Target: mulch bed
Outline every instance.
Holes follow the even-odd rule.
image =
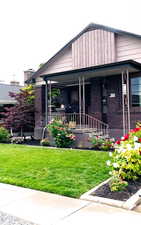
[[[26,140],[23,144],[36,146],[40,146],[40,141],[38,140],[32,139],[34,140]]]
[[[22,144],[26,145],[24,144],[28,145],[39,146],[42,146],[40,144],[40,140],[36,140],[34,139],[32,140],[27,140]],[[102,151],[106,152],[105,151],[107,152],[114,151],[114,149],[111,149],[107,151],[108,150],[103,150],[91,148],[79,148],[75,147],[72,149],[76,149],[80,150],[78,149],[85,150],[99,151],[103,152]],[[49,147],[53,147],[55,146],[51,146]]]
[[[92,195],[95,196],[106,198],[117,200],[125,201],[127,200],[140,189],[141,189],[141,178],[135,181],[131,181],[127,182],[129,183],[125,190],[124,191],[112,192],[110,190],[109,184],[107,183],[97,189]]]

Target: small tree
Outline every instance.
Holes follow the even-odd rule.
[[[15,93],[11,92],[9,94],[11,97],[12,98],[16,100],[16,105],[12,107],[7,107],[5,108],[6,112],[2,114],[5,116],[4,122],[4,126],[9,129],[13,128],[11,129],[18,131],[20,130],[21,134],[22,135],[24,131],[32,131],[34,126],[34,115],[35,111],[34,104],[34,97],[35,99],[34,93],[34,89],[32,85],[29,85],[21,89],[19,93]]]

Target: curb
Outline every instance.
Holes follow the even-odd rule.
[[[98,203],[106,204],[108,205],[117,207],[130,210],[134,209],[140,202],[141,204],[141,196],[140,198],[141,193],[141,189],[139,190],[126,201],[122,201],[106,198],[95,196],[92,195],[97,189],[107,183],[112,179],[110,178],[105,181],[99,184],[99,185],[92,189],[80,196],[81,201],[82,200],[86,200]]]

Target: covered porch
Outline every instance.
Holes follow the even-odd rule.
[[[50,74],[46,74],[42,76],[42,77],[46,83],[45,90],[45,125],[47,125],[50,120],[54,118],[61,120],[69,124],[70,128],[74,130],[86,132],[92,132],[98,135],[105,136],[105,137],[110,135],[111,137],[115,136],[123,135],[129,131],[133,125],[131,115],[131,101],[130,78],[137,75],[138,77],[138,73],[141,69],[141,64],[131,60],[124,61],[97,66]],[[52,102],[51,93],[53,88],[60,88],[62,91],[62,103],[60,108],[57,112],[53,112],[52,106]]]

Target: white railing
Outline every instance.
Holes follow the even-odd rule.
[[[53,119],[60,120],[69,125],[69,128],[73,129],[82,130],[86,131],[86,130],[90,131],[94,131],[99,135],[108,136],[109,132],[109,126],[105,123],[90,115],[81,113],[82,114],[77,113],[73,113],[55,114],[54,113],[50,116],[48,116],[48,121],[51,121]]]

